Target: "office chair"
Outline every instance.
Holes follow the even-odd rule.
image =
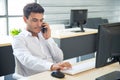
[[[89,18],[88,17],[87,22],[84,27],[88,28],[97,29],[99,28],[97,27],[101,24],[108,23],[108,20],[106,19],[102,19],[101,17],[97,17],[95,18]]]
[[[14,57],[12,53],[13,53],[12,47],[10,46],[2,46],[4,47],[0,47],[0,76],[4,76],[14,73],[15,67],[15,62]],[[7,80],[8,80],[8,79],[7,78]]]
[[[109,23],[108,19],[103,19],[103,23]]]

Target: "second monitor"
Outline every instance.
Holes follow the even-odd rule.
[[[70,26],[74,27],[75,26],[80,27],[80,30],[76,31],[77,32],[85,32],[84,28],[83,27],[84,24],[86,24],[87,18],[87,14],[88,10],[86,9],[74,9],[76,10],[71,10],[70,17]]]
[[[99,26],[98,31],[98,45],[96,57],[96,68],[105,66],[106,65],[113,63],[117,61],[119,61],[120,55],[120,23],[110,23],[106,24],[103,24]],[[118,59],[118,60],[115,59],[119,58]]]

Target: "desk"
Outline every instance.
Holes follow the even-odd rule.
[[[14,73],[15,63],[14,57],[12,53],[13,53],[12,46],[11,45],[12,37],[6,36],[0,36],[0,76],[4,75],[8,75],[9,74]]]
[[[90,53],[92,53],[96,51],[96,41],[97,29],[91,29],[85,28],[85,32],[72,32],[70,31],[79,30],[79,28],[72,28],[74,29],[70,29],[56,33],[52,34],[52,38],[53,37],[55,41],[59,46],[62,50],[64,54],[64,59],[67,59],[80,56]]]
[[[21,79],[19,80],[96,80],[94,79],[105,74],[115,71],[120,71],[120,66],[118,62],[104,67],[98,68],[96,68],[82,72],[78,74],[71,76],[72,75],[67,75],[66,73],[65,78],[61,79],[59,79],[55,78],[50,75],[51,73],[52,72],[48,71],[41,73],[33,75],[32,76]]]

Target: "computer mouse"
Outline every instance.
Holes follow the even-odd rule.
[[[50,74],[54,77],[59,78],[64,78],[65,77],[64,73],[60,72],[60,70],[56,70],[58,71],[54,71]]]

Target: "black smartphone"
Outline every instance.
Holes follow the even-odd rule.
[[[45,33],[47,31],[47,27],[46,29],[43,25],[41,29],[42,33]]]

